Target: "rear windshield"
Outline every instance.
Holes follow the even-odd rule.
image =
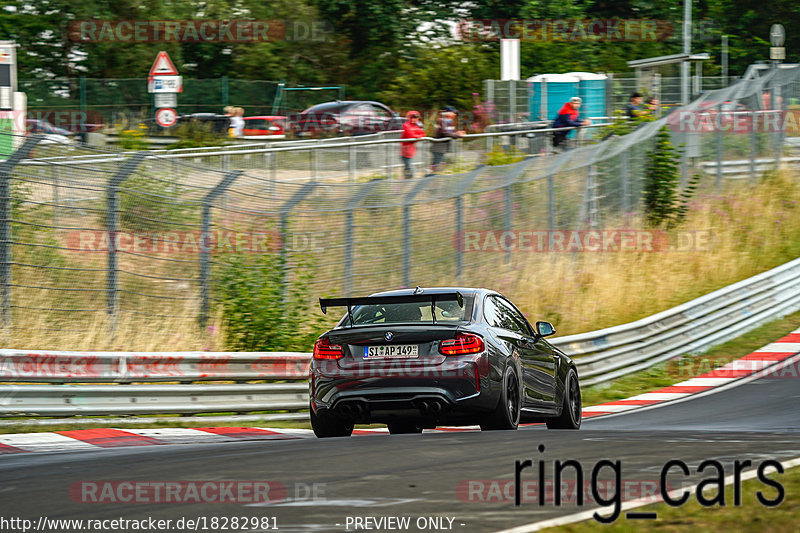
[[[397,303],[393,304],[359,305],[352,309],[353,322],[354,326],[377,324],[424,323],[433,323],[431,303]],[[448,301],[436,302],[433,311],[436,323],[450,323],[469,322],[473,300],[472,296],[463,296],[463,308],[455,301]],[[350,321],[346,314],[340,323],[341,326],[350,326]]]

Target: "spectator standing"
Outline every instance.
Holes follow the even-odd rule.
[[[401,137],[402,139],[418,139],[425,136],[425,132],[422,124],[420,112],[411,110],[407,113],[405,123],[404,121]],[[401,142],[401,157],[404,167],[404,178],[409,179],[413,178],[413,165],[412,161],[416,153],[416,140],[415,141],[405,142]]]
[[[641,94],[637,92],[633,92],[629,99],[629,102],[626,107],[626,113],[629,118],[635,118],[647,112],[642,109],[642,101],[643,99]]]
[[[436,127],[434,137],[438,139],[446,138],[446,141],[433,142],[431,148],[433,159],[431,167],[431,173],[436,173],[442,168],[445,157],[451,150],[452,139],[465,136],[465,131],[457,131],[456,126],[457,110],[452,106],[445,106],[440,112],[436,122]]]
[[[233,110],[231,119],[232,137],[242,137],[245,124],[245,122],[243,118],[244,112],[243,108],[239,107],[235,107]]]
[[[568,102],[563,105],[552,125],[553,128],[559,128],[587,126],[591,124],[591,120],[579,120],[579,110],[583,100],[579,97],[572,97]],[[553,133],[553,147],[561,149],[561,145],[565,142],[567,137],[572,132],[569,130],[558,131]]]

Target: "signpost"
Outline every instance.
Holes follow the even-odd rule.
[[[177,123],[178,115],[176,111],[172,108],[159,108],[155,114],[155,118],[158,125],[166,128],[174,125]]]
[[[154,94],[154,104],[156,109],[155,118],[158,125],[164,127],[173,126],[177,121],[178,115],[175,109],[177,105],[177,94],[183,90],[182,79],[166,51],[160,51],[157,56],[149,72],[148,79],[148,92]]]

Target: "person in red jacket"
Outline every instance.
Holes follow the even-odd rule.
[[[416,111],[409,111],[406,116],[407,119],[403,125],[401,139],[418,139],[426,136],[422,123],[420,113]],[[404,178],[409,179],[413,178],[413,168],[412,161],[416,152],[416,146],[417,140],[414,141],[401,143],[401,157],[404,167]]]
[[[591,124],[591,120],[579,120],[579,110],[583,100],[579,97],[572,97],[568,102],[563,105],[558,114],[551,127],[556,128],[574,127],[587,126]],[[553,149],[560,149],[567,137],[571,132],[571,130],[561,130],[553,133]]]

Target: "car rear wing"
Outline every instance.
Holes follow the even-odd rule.
[[[464,308],[464,302],[462,294],[456,290],[455,292],[439,293],[398,295],[376,296],[349,298],[319,298],[320,307],[324,315],[329,307],[346,307],[348,315],[351,325],[353,325],[352,308],[361,305],[391,304],[396,303],[425,303],[430,302],[431,310],[435,321],[435,317],[434,308],[437,301],[458,301],[459,307]]]

